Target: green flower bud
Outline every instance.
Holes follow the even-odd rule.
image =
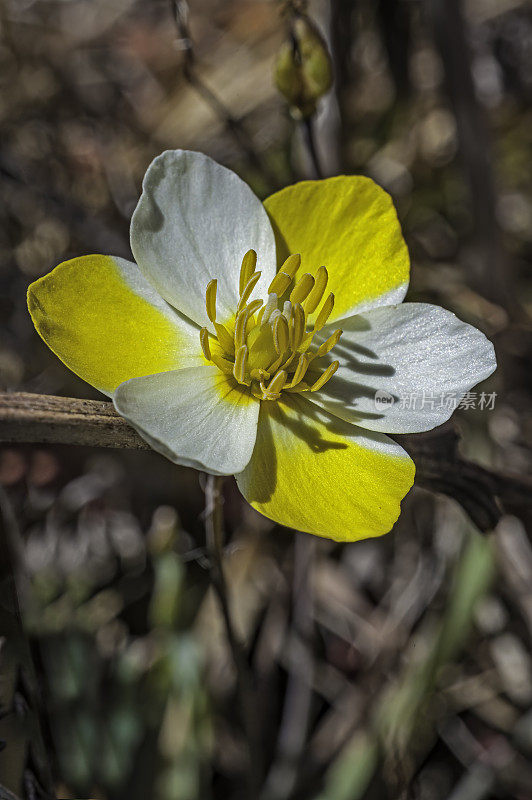
[[[333,80],[331,59],[325,41],[317,29],[307,17],[298,16],[292,27],[292,42],[285,42],[281,47],[276,60],[274,70],[275,85],[288,102],[293,117],[307,119],[315,113],[318,100],[330,89]]]

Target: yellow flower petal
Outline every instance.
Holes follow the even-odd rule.
[[[236,476],[240,491],[256,510],[283,525],[338,541],[353,541],[385,534],[391,529],[400,512],[400,501],[412,486],[415,470],[414,464],[402,448],[386,436],[357,428],[319,410],[302,397],[293,397],[287,402],[262,402],[256,444],[251,460],[243,472]]]
[[[201,350],[198,330],[169,306],[149,284],[135,264],[119,258],[97,255],[91,255],[64,262],[29,286],[28,307],[37,331],[55,354],[75,373],[109,396],[119,384],[131,378],[205,363]]]
[[[389,195],[370,179],[362,176],[339,176],[319,181],[305,181],[285,188],[265,200],[264,204],[270,216],[276,237],[279,267],[290,253],[300,253],[303,261],[298,273],[309,272],[315,274],[320,265],[326,266],[329,273],[328,291],[335,295],[335,304],[330,323],[377,305],[389,305],[401,302],[407,290],[409,277],[409,258],[395,210]]]

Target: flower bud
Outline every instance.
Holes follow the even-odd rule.
[[[325,41],[315,26],[307,17],[299,16],[295,19],[292,29],[292,41],[283,43],[276,59],[274,70],[274,80],[278,89],[288,102],[293,116],[300,119],[307,119],[315,113],[318,100],[329,90],[332,84],[332,66],[330,56]]]

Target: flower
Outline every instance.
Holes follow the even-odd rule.
[[[407,453],[386,434],[425,431],[445,421],[452,411],[448,404],[430,403],[412,407],[394,400],[414,392],[463,394],[496,369],[493,347],[483,334],[445,310],[425,303],[403,303],[409,279],[409,258],[391,198],[368,177],[342,176],[291,185],[261,202],[235,174],[202,154],[180,150],[163,152],[149,167],[131,225],[131,245],[136,263],[112,256],[90,255],[66,261],[28,287],[28,305],[35,327],[46,343],[69,368],[111,398],[118,412],[156,449],[172,461],[219,475],[235,474],[240,491],[256,510],[285,526],[346,542],[389,532],[400,512],[400,502],[413,483],[415,468]]]

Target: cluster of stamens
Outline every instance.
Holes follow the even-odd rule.
[[[224,325],[216,321],[217,280],[211,280],[206,289],[206,303],[207,315],[217,335],[210,334],[206,327],[201,329],[200,340],[205,358],[225,373],[231,374],[239,384],[247,386],[256,397],[262,400],[277,400],[283,392],[313,392],[321,389],[337,370],[340,362],[334,361],[324,368],[316,361],[331,351],[340,338],[342,331],[337,329],[315,349],[311,349],[315,335],[325,326],[334,306],[334,296],[332,292],[323,300],[329,276],[325,267],[319,267],[315,276],[306,273],[294,279],[302,261],[299,255],[289,256],[269,286],[267,303],[259,300],[249,300],[262,273],[256,271],[257,253],[250,249],[244,256],[240,270],[239,299],[233,324]],[[307,320],[316,312],[312,326]]]

